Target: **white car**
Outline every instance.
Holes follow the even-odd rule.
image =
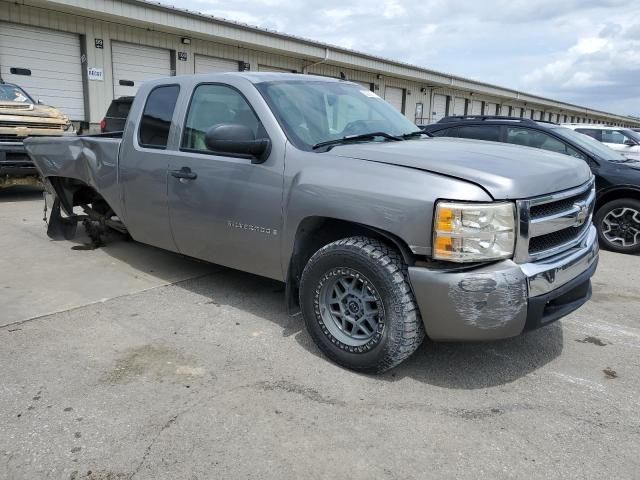
[[[612,149],[617,151],[626,157],[631,159],[640,160],[640,133],[628,128],[600,125],[601,124],[578,124],[572,123],[561,125],[589,136],[603,143]]]

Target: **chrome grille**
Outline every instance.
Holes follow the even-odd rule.
[[[550,216],[570,210],[576,202],[583,201],[587,201],[591,193],[589,189],[581,194],[549,203],[545,203],[531,206],[530,211],[530,215],[532,219]]]
[[[31,110],[33,109],[33,105],[31,104],[0,104],[0,109],[22,110]]]
[[[0,141],[10,141],[14,142],[17,141],[21,141],[23,138],[16,135],[8,134],[0,134]]]
[[[0,121],[0,128],[9,128],[24,127],[32,129],[44,129],[59,130],[63,130],[63,125],[55,123],[37,122],[14,122]]]
[[[560,253],[580,243],[587,234],[592,220],[595,201],[595,193],[594,178],[577,188],[540,197],[518,201],[519,231],[515,257],[517,262],[524,263]]]

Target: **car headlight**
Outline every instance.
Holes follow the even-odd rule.
[[[515,236],[515,206],[512,202],[489,203],[464,203],[441,201],[436,204],[434,220],[433,259],[457,262],[464,262],[487,261],[509,258],[514,254]]]

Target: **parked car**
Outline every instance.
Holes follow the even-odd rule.
[[[606,146],[587,136],[553,123],[506,117],[482,116],[480,117],[447,117],[439,122],[423,127],[425,131],[435,136],[480,139],[514,144],[552,151],[579,158],[587,162],[596,178],[596,188],[597,192],[595,221],[601,245],[610,250],[625,253],[640,253],[640,161],[626,158]]]
[[[631,129],[620,127],[605,126],[598,124],[562,124],[562,126],[572,129],[578,132],[589,136],[627,157],[636,160],[640,160],[640,133],[636,132]]]
[[[73,131],[73,126],[68,117],[55,108],[44,105],[37,101],[18,85],[0,82],[0,188],[14,185],[37,184],[37,171],[24,149],[23,140],[30,136],[59,136]]]
[[[400,363],[416,350],[426,333],[433,340],[475,341],[508,338],[559,319],[584,304],[591,295],[590,279],[598,262],[597,232],[590,222],[595,198],[592,173],[584,162],[554,153],[490,143],[430,138],[376,94],[355,83],[306,75],[241,72],[156,79],[143,84],[136,95],[121,139],[102,136],[27,140],[27,149],[45,180],[50,197],[49,233],[55,237],[72,236],[77,222],[85,217],[73,211],[74,205],[103,224],[127,231],[137,241],[285,282],[290,312],[301,312],[311,337],[328,358],[358,371],[382,372]]]
[[[113,100],[110,105],[103,120],[100,123],[100,129],[102,133],[106,133],[119,132],[123,131],[134,97],[132,96],[124,96]]]

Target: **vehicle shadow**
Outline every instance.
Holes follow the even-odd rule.
[[[43,190],[41,187],[27,186],[14,186],[12,187],[0,188],[0,203],[9,202],[31,201],[41,199],[43,195]]]
[[[398,367],[384,374],[370,377],[387,382],[394,382],[409,378],[431,385],[453,389],[478,389],[507,384],[535,371],[559,356],[563,349],[563,333],[561,324],[557,323],[515,338],[501,341],[480,343],[437,343],[426,340],[414,355]],[[169,281],[169,269],[162,266],[162,262],[171,264],[181,259],[185,262],[197,262],[207,267],[200,276],[173,284],[205,298],[202,302],[220,306],[226,305],[275,324],[281,329],[284,337],[293,336],[297,343],[311,354],[324,358],[306,331],[301,316],[290,317],[286,309],[283,283],[224,267],[195,260],[138,243],[119,234],[114,234],[101,249],[115,259],[143,272],[151,272],[161,278],[165,273]],[[81,234],[70,245],[80,246],[87,244],[87,237]]]
[[[474,343],[436,343],[427,339],[414,355],[398,367],[379,377],[392,383],[407,377],[436,386],[453,389],[479,389],[508,384],[539,369],[559,356],[562,352],[564,344],[563,331],[560,322],[510,339],[492,342]]]

